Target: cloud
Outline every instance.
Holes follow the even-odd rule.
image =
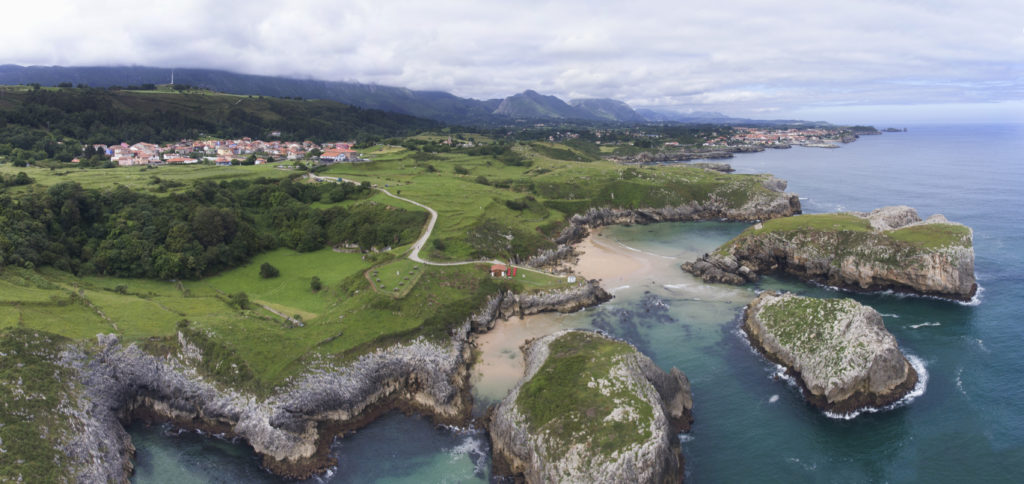
[[[116,0],[90,2],[38,0],[5,6],[5,17],[11,19],[0,32],[0,63],[75,65],[143,65],[217,68],[250,73],[358,81],[423,89],[440,89],[475,98],[498,98],[530,88],[564,97],[614,97],[638,106],[674,106],[742,115],[848,105],[929,104],[965,102],[1004,102],[1022,98],[1024,91],[1024,32],[1021,28],[1024,6],[1019,0],[995,0],[983,3],[878,1],[852,2],[725,0],[699,7],[679,2],[641,0],[628,3],[573,0],[511,2],[444,0],[431,2],[378,0],[219,1],[132,2]]]

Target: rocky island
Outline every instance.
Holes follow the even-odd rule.
[[[549,335],[529,343],[525,349],[527,366],[524,378],[494,410],[489,426],[496,474],[521,476],[528,482],[627,482],[646,483],[679,482],[683,474],[677,432],[690,429],[692,403],[688,379],[678,368],[666,373],[629,343],[611,339],[596,332],[569,330]]]
[[[902,206],[881,208],[869,213],[856,212],[807,215],[766,221],[755,225],[711,253],[682,265],[683,270],[700,277],[706,282],[737,284],[756,281],[761,273],[787,273],[803,279],[851,290],[868,291],[892,290],[898,292],[970,301],[978,289],[974,273],[973,233],[969,227],[946,220],[942,215],[934,215],[923,222],[914,209]]]
[[[829,412],[846,414],[865,407],[879,407],[898,401],[915,387],[919,375],[901,352],[893,335],[887,331],[878,312],[851,299],[821,299],[765,292],[746,307],[742,326],[752,345],[772,361],[782,365],[799,383],[808,402]]]

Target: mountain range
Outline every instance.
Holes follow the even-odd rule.
[[[347,82],[243,74],[211,69],[146,67],[142,66],[96,66],[74,67],[52,66],[22,66],[9,64],[0,66],[0,84],[5,85],[37,83],[44,86],[54,86],[61,83],[82,84],[92,87],[139,86],[146,84],[184,84],[226,93],[280,97],[330,100],[364,108],[395,112],[455,124],[481,124],[504,123],[517,120],[568,120],[594,122],[620,122],[624,123],[667,122],[733,124],[754,122],[761,123],[778,123],[729,117],[719,113],[698,112],[682,113],[666,110],[634,109],[624,102],[612,99],[577,99],[566,102],[556,97],[529,90],[501,99],[479,100],[459,97],[443,91],[413,90],[406,88]]]

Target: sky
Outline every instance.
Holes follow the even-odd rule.
[[[41,65],[131,65],[214,68],[246,73],[369,83],[448,92],[478,99],[499,98],[530,89],[564,98],[607,97],[622,100],[634,107],[659,107],[682,111],[713,111],[754,118],[797,118],[845,122],[1024,121],[1024,0],[950,1],[859,1],[749,0],[612,2],[572,0],[538,1],[433,0],[429,1],[349,0],[173,0],[157,1],[34,0],[8,3],[1,9],[8,20],[0,31],[0,64]]]

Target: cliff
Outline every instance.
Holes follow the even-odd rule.
[[[587,331],[570,330],[549,335],[529,343],[525,350],[527,367],[524,378],[494,410],[489,426],[496,474],[522,476],[528,482],[652,483],[657,482],[680,482],[682,471],[677,432],[690,429],[692,403],[688,380],[677,368],[667,374],[630,344]]]
[[[265,399],[209,383],[197,374],[189,361],[203,357],[182,333],[178,336],[180,351],[167,357],[151,355],[134,344],[121,344],[114,335],[99,335],[95,347],[73,346],[61,353],[61,365],[77,374],[82,397],[73,412],[81,423],[64,451],[74,464],[75,479],[82,482],[125,482],[133,469],[131,459],[134,449],[123,425],[134,419],[163,421],[243,440],[261,457],[263,466],[277,475],[304,479],[335,464],[327,453],[334,436],[362,427],[382,413],[392,409],[423,413],[442,423],[465,424],[470,417],[471,399],[467,381],[470,361],[469,331],[489,329],[495,318],[549,311],[573,311],[611,298],[594,281],[568,291],[522,295],[505,293],[492,297],[481,311],[464,321],[447,344],[419,339],[372,352],[342,366],[326,362]]]
[[[968,227],[947,221],[942,215],[935,215],[923,222],[910,207],[888,207],[868,213],[851,213],[808,215],[764,222],[751,227],[712,253],[682,265],[683,269],[709,282],[739,284],[758,280],[758,274],[778,272],[791,274],[802,279],[852,290],[869,291],[885,290],[969,301],[977,292],[974,268],[973,233]]]
[[[573,215],[566,226],[555,240],[558,248],[543,251],[527,260],[526,265],[535,267],[552,266],[573,255],[572,245],[581,241],[589,234],[589,229],[618,224],[641,224],[667,222],[710,220],[751,221],[772,219],[801,213],[799,198],[796,194],[783,192],[787,185],[785,181],[769,175],[759,181],[764,190],[749,194],[749,198],[742,204],[734,204],[723,196],[712,195],[702,202],[694,201],[682,205],[631,209],[623,208],[592,208],[581,214]]]
[[[901,352],[893,335],[887,331],[878,312],[851,299],[820,299],[765,292],[745,308],[743,328],[753,345],[769,359],[786,367],[799,383],[807,400],[818,408],[837,413],[848,413],[867,406],[878,407],[895,402],[912,390],[919,378],[916,372]]]

